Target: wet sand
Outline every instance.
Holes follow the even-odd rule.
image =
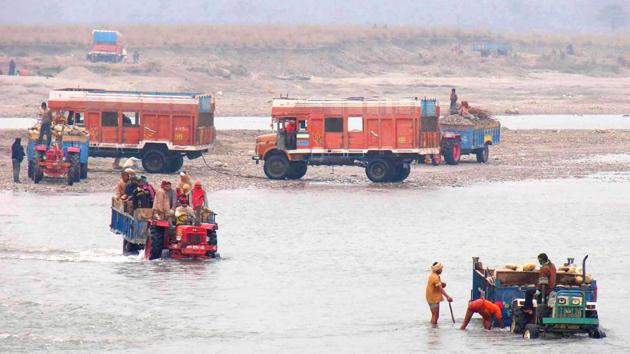
[[[252,158],[255,137],[266,132],[251,130],[226,130],[218,131],[217,143],[205,159],[185,160],[184,167],[195,178],[200,178],[209,190],[252,188],[294,188],[351,186],[363,188],[382,188],[387,189],[410,188],[430,188],[446,186],[464,186],[488,182],[581,177],[602,172],[630,171],[628,160],[598,159],[598,155],[621,154],[630,152],[630,130],[502,130],[502,144],[491,147],[489,163],[478,164],[473,155],[463,157],[458,166],[413,165],[410,177],[402,184],[374,184],[368,180],[362,168],[347,166],[340,167],[310,166],[305,177],[297,181],[271,181],[264,176],[262,164],[256,165]],[[9,150],[14,138],[21,135],[26,142],[25,130],[0,130],[0,150],[5,151],[0,157],[0,190],[44,192],[113,192],[120,171],[112,170],[113,159],[103,158],[90,158],[88,179],[69,187],[61,180],[47,179],[36,185],[26,176],[27,163],[22,163],[21,184],[13,184]],[[157,185],[163,179],[178,180],[176,175],[148,174],[150,182]]]

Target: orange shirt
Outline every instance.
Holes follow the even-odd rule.
[[[548,287],[545,294],[549,294],[555,288],[556,282],[556,269],[554,264],[550,262],[548,262],[548,263],[542,266],[539,272],[539,278],[542,277],[546,277],[550,280],[549,281]]]
[[[426,290],[426,299],[428,303],[438,303],[443,301],[442,288],[442,282],[440,277],[437,273],[433,272],[429,275]]]
[[[492,315],[496,316],[497,320],[502,321],[502,316],[501,309],[495,304],[490,301],[483,299],[478,299],[469,303],[468,310],[479,313],[482,317],[487,318],[491,317]]]

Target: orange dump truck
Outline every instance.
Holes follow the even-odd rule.
[[[410,163],[414,161],[424,162],[426,157],[439,159],[443,142],[438,121],[439,107],[436,100],[412,98],[399,100],[372,100],[360,98],[354,98],[334,100],[310,100],[281,98],[273,100],[272,117],[275,133],[257,137],[254,161],[264,161],[264,172],[269,179],[299,179],[305,175],[308,165],[356,165],[364,167],[368,178],[374,182],[400,182],[407,178],[410,172]]]
[[[195,93],[116,91],[93,89],[59,89],[50,92],[48,105],[50,109],[66,116],[67,121],[73,124],[86,127],[89,132],[89,156],[98,157],[136,157],[141,159],[144,169],[151,173],[174,173],[182,167],[184,157],[191,159],[201,157],[203,153],[208,151],[215,139],[214,116],[214,101],[212,95]]]

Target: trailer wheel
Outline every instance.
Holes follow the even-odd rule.
[[[288,180],[289,179],[300,179],[306,174],[307,170],[307,164],[302,162],[291,162],[289,167],[289,171],[287,175]]]
[[[88,172],[88,164],[86,163],[81,163],[80,166],[80,178],[83,179],[87,178]]]
[[[461,156],[461,146],[459,142],[450,138],[446,143],[443,154],[447,164],[452,165],[456,165],[459,163]]]
[[[167,162],[166,171],[166,172],[170,173],[174,173],[178,171],[182,168],[184,161],[184,160],[183,156],[179,154],[175,154],[168,158]]]
[[[381,158],[377,158],[370,161],[365,169],[367,177],[373,182],[378,183],[387,182],[391,180],[394,170],[393,166],[387,159]]]
[[[148,247],[145,246],[145,258],[147,258],[150,260],[161,258],[164,241],[164,230],[153,225],[150,229],[150,233],[148,237],[149,238],[148,242]],[[146,252],[149,252],[148,257],[147,257]]]
[[[606,336],[605,332],[598,328],[594,328],[590,330],[588,334],[590,338],[598,339],[605,338]]]
[[[151,149],[142,155],[142,165],[145,170],[150,173],[159,173],[164,171],[166,167],[166,158],[165,154],[161,151],[156,149]]]
[[[526,339],[535,339],[539,338],[540,334],[540,332],[538,326],[530,323],[531,324],[527,324],[523,333],[523,338]]]
[[[476,150],[476,156],[477,162],[482,163],[487,163],[487,162],[489,158],[489,148],[487,144],[483,146],[485,147]]]
[[[276,179],[274,180],[282,179],[286,178],[289,172],[289,162],[285,156],[280,154],[276,154],[266,158],[263,167],[265,175],[270,179]]]
[[[411,166],[408,164],[401,164],[397,166],[396,165],[391,181],[394,182],[401,182],[405,180],[409,175],[410,174]]]
[[[130,242],[123,238],[123,255],[127,256],[132,255],[138,255],[139,253],[139,246]]]

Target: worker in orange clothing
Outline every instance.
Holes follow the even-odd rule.
[[[483,327],[489,331],[492,327],[492,316],[494,315],[500,325],[500,329],[504,327],[501,310],[502,303],[499,300],[496,304],[484,299],[478,299],[471,302],[470,300],[465,317],[460,329],[465,330],[471,319],[474,313],[478,313],[482,316],[483,320]]]
[[[426,289],[426,299],[432,315],[431,320],[432,325],[436,325],[439,318],[439,307],[441,301],[442,303],[444,296],[448,302],[452,302],[453,300],[445,291],[446,284],[441,281],[440,275],[443,269],[443,265],[438,262],[434,262],[431,268],[432,272],[429,276]]]
[[[192,190],[192,202],[193,208],[195,215],[195,225],[199,225],[201,222],[201,217],[203,209],[207,206],[207,197],[205,192],[202,186],[202,182],[199,180],[194,181],[194,186]]]

